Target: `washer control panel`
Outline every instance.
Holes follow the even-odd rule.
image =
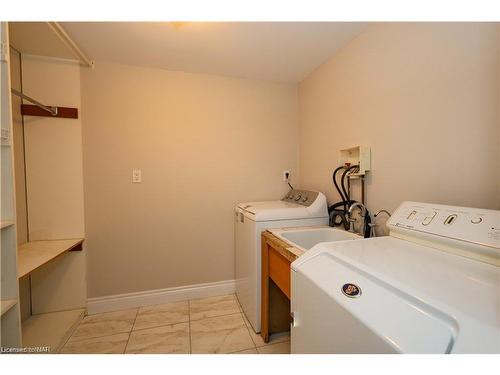
[[[299,204],[307,207],[311,205],[316,199],[319,193],[317,192],[302,190],[298,190],[292,189],[280,200],[284,201]]]
[[[500,249],[500,211],[423,203],[411,202],[403,202],[392,216],[388,222],[389,229],[394,228],[402,228],[420,232],[431,235],[435,235],[452,239],[465,241]]]

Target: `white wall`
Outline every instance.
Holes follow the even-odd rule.
[[[233,206],[240,201],[278,199],[288,190],[281,178],[282,171],[288,169],[297,177],[297,106],[296,86],[127,66],[97,61],[95,69],[82,69],[84,182],[85,186],[85,209],[88,255],[89,297],[92,297],[234,279]],[[131,184],[132,168],[142,169],[143,183]]]
[[[499,145],[499,55],[498,30],[496,24],[450,23],[421,23],[393,24],[386,23],[373,25],[305,79],[299,87],[300,158],[301,187],[326,191],[331,203],[339,200],[331,181],[331,174],[337,163],[339,149],[360,144],[371,145],[373,157],[372,169],[367,180],[367,205],[372,212],[383,208],[393,211],[402,200],[411,200],[496,209],[500,208],[499,186],[500,176]]]

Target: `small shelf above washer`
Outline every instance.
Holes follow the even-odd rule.
[[[371,170],[371,151],[370,147],[366,146],[356,146],[340,150],[339,155],[339,165],[359,165],[359,171],[354,173],[349,176],[354,177],[361,177],[365,175],[367,171]]]

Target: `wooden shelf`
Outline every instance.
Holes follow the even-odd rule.
[[[56,353],[60,350],[84,316],[86,309],[71,310],[33,315],[22,323],[22,332],[23,346],[28,347],[49,347],[50,353]]]
[[[13,299],[9,299],[5,300],[1,300],[1,314],[2,316],[13,307],[17,304],[17,300]]]
[[[2,220],[1,219],[0,224],[1,229],[11,226],[15,224],[15,221],[9,220]]]
[[[30,273],[34,270],[45,264],[51,260],[68,251],[77,251],[82,250],[82,245],[83,239],[70,239],[66,240],[33,241],[18,246],[18,279]]]

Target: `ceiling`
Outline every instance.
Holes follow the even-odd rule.
[[[10,45],[22,53],[54,57],[68,59],[75,59],[75,55],[71,51],[57,35],[53,31],[47,22],[9,22],[9,33]]]
[[[367,23],[325,22],[234,22],[230,23],[190,22],[76,22],[62,22],[61,25],[88,57],[96,62],[105,61],[131,65],[189,72],[220,75],[280,82],[298,83],[347,43],[366,29]],[[43,46],[51,39],[46,37],[46,41],[32,41],[33,46]],[[33,35],[35,40],[39,34],[31,32],[27,35]]]

